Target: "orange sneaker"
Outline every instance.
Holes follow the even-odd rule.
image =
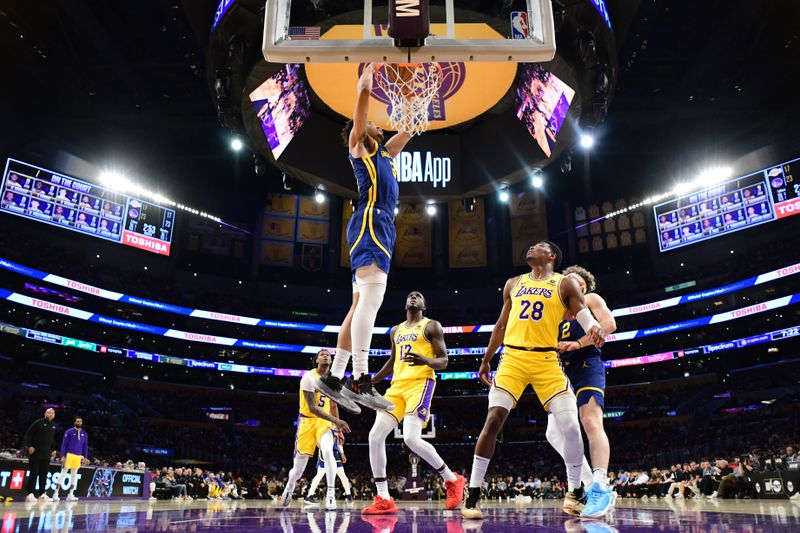
[[[464,491],[467,481],[465,477],[457,473],[456,474],[456,481],[448,481],[445,483],[446,491],[446,509],[451,510],[456,509],[463,500]]]
[[[362,515],[385,515],[398,513],[398,509],[393,498],[385,499],[379,495],[375,495],[373,505],[362,509]]]

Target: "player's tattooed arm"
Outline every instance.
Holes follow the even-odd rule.
[[[391,349],[391,353],[390,357],[381,369],[372,377],[372,384],[377,383],[389,376],[392,372],[396,355],[396,346],[394,340],[397,327],[396,325],[390,330]]]
[[[488,376],[491,370],[490,363],[503,341],[507,324],[509,317],[512,304],[511,297],[511,292],[513,288],[517,283],[518,277],[508,279],[504,287],[503,294],[503,307],[499,317],[492,331],[488,347],[479,368],[479,377],[482,382],[488,386],[491,386],[491,381]]]
[[[591,312],[586,305],[585,299],[582,291],[579,285],[569,276],[563,278],[560,284],[560,293],[562,301],[566,303],[569,313],[575,316],[583,328],[592,344],[599,348],[604,344],[606,334],[601,328],[599,323],[592,317]]]
[[[413,366],[426,365],[435,370],[445,370],[448,364],[448,360],[444,338],[443,328],[438,321],[430,320],[426,326],[424,334],[430,341],[432,345],[435,358],[428,358],[412,352],[402,355],[402,360],[409,363]]]
[[[304,396],[309,409],[314,416],[331,422],[336,428],[345,433],[349,433],[351,431],[348,424],[344,421],[326,412],[317,405],[314,392],[303,390],[302,393]]]

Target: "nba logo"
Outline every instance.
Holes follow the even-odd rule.
[[[527,12],[523,11],[513,11],[510,13],[511,27],[512,32],[511,39],[524,39],[528,38],[528,19]]]

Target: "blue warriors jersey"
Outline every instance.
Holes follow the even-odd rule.
[[[352,271],[375,262],[382,271],[388,272],[396,235],[394,221],[394,209],[397,204],[399,192],[394,161],[385,147],[377,144],[372,154],[360,158],[349,157],[357,182],[359,197],[358,205],[348,225],[347,236]]]
[[[564,341],[571,341],[576,342],[585,336],[585,332],[577,320],[565,320],[561,322],[559,329],[559,342]],[[602,353],[599,349],[591,345],[578,350],[560,353],[560,357],[563,361],[583,359],[594,356],[600,357]]]

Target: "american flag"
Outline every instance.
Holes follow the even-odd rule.
[[[320,40],[320,26],[299,27],[295,26],[296,27],[289,27],[288,35],[290,40]]]

